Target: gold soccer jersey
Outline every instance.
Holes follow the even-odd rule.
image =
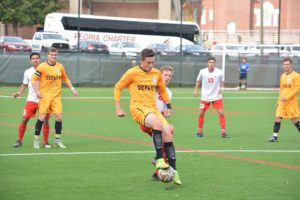
[[[169,97],[164,83],[161,76],[161,72],[154,68],[149,72],[146,72],[139,67],[140,66],[135,66],[127,71],[122,77],[119,82],[116,83],[114,91],[114,95],[115,101],[120,101],[120,93],[123,88],[128,87],[131,98],[130,107],[138,107],[143,106],[152,107],[156,108],[156,92],[159,87],[160,94],[164,102],[169,101]]]
[[[291,118],[298,117],[300,113],[298,105],[298,94],[300,87],[300,77],[298,73],[294,71],[290,72],[292,73],[287,74],[285,73],[281,75],[280,82],[280,92],[278,101],[278,105],[276,113],[276,116],[287,118]],[[287,99],[285,103],[281,101],[281,97],[285,97]]]
[[[40,83],[39,90],[43,98],[51,99],[56,98],[60,98],[61,96],[61,82],[62,80],[66,83],[71,81],[68,78],[64,68],[62,64],[58,63],[52,66],[47,63],[48,62],[42,62],[37,68],[35,73],[32,78],[32,83],[34,83],[38,80],[40,80]]]

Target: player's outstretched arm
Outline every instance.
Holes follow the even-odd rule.
[[[78,92],[77,91],[74,87],[71,87],[71,91],[73,92],[74,96],[79,96]]]
[[[42,97],[39,91],[38,81],[36,80],[39,80],[39,75],[38,77],[35,73],[32,77],[31,84],[32,82],[32,86],[36,94],[37,98],[42,98]]]
[[[13,96],[15,98],[19,97],[24,91],[27,86],[28,85],[22,84],[21,85],[18,91],[19,92],[14,93]]]
[[[220,85],[220,88],[218,94],[219,94],[223,93],[225,84],[224,84],[223,80]]]
[[[74,95],[74,96],[78,96],[78,92],[77,91],[73,86],[71,82],[67,77],[65,80],[65,83],[70,90],[71,90]]]
[[[119,117],[123,117],[126,116],[127,113],[123,110],[122,109],[120,103],[121,102],[115,102],[116,111],[116,115]]]
[[[196,97],[198,96],[198,89],[200,85],[200,81],[196,81],[194,89],[193,96]]]
[[[165,115],[163,116],[167,118],[171,116],[171,108],[172,110],[170,102],[166,103],[166,105],[167,109],[163,111],[165,112],[163,114]]]

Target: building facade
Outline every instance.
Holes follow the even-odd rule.
[[[196,19],[203,32],[203,39],[207,46],[216,43],[226,43],[230,42],[235,43],[243,43],[247,42],[256,43],[270,43],[274,44],[279,43],[299,43],[300,17],[297,13],[300,9],[300,1],[296,0],[201,0],[201,4],[196,4],[190,9],[195,9],[200,10],[200,16]]]

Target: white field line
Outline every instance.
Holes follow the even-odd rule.
[[[242,91],[226,90],[226,88],[224,94],[278,94],[279,92],[279,90],[273,91]],[[180,91],[172,90],[171,89],[172,93],[177,94],[193,94],[193,90],[187,91]],[[200,94],[201,94],[200,90],[199,93]]]
[[[153,154],[155,152],[153,151],[114,151],[112,152],[58,152],[38,153],[2,153],[1,152],[0,157],[21,156],[36,156],[55,155],[82,155],[101,154],[145,154],[149,153]],[[187,150],[185,151],[176,151],[176,153],[300,153],[300,150]]]
[[[278,99],[278,97],[255,97],[251,96],[253,97],[224,97],[224,100],[231,99],[263,99]],[[94,99],[114,99],[114,97],[110,96],[108,97],[62,97],[62,99]],[[172,100],[186,100],[191,99],[196,100],[200,98],[201,97],[172,97]],[[13,98],[12,96],[8,96],[0,95],[0,98]],[[124,99],[130,99],[130,97],[126,96],[125,96],[121,98]],[[24,99],[28,97],[17,97]]]

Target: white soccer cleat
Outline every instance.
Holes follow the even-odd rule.
[[[44,148],[51,148],[51,146],[48,142],[44,144],[43,143]]]
[[[57,147],[62,148],[66,148],[66,146],[60,141],[56,142],[55,142],[54,146]]]
[[[34,140],[33,148],[35,149],[39,149],[40,148],[39,141],[38,140]]]

